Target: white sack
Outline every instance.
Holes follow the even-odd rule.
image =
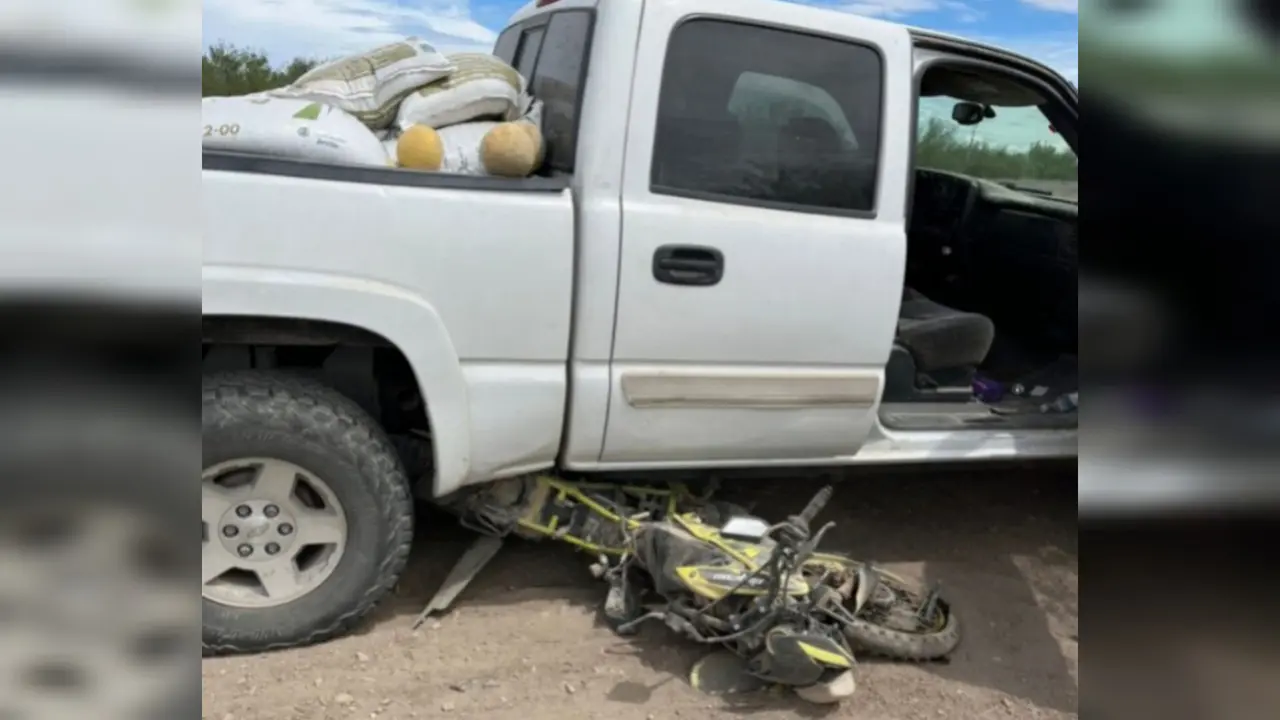
[[[492,128],[505,123],[498,121],[474,121],[441,128],[437,130],[442,146],[442,155],[441,172],[478,176],[486,176],[490,174],[485,168],[481,151],[484,137]],[[541,130],[542,102],[534,100],[524,103],[528,112],[517,121],[533,124]],[[391,158],[394,163],[397,157],[394,141],[391,146]]]
[[[322,103],[301,100],[257,96],[253,97],[223,97],[205,98],[202,103],[203,147],[208,149],[250,153],[336,164],[388,166],[389,159],[383,145],[371,131],[350,114]]]
[[[388,155],[391,165],[398,165],[398,144],[400,132],[388,131],[382,137],[381,142]]]
[[[520,121],[530,123],[537,127],[540,133],[542,132],[543,101],[529,97],[522,103],[523,107],[521,114]]]
[[[456,68],[451,75],[412,92],[403,99],[399,107],[395,125],[403,131],[416,123],[438,129],[451,125],[483,119],[510,120],[520,116],[526,82],[515,69],[494,55],[481,53],[455,53],[447,56]]]
[[[350,113],[372,129],[385,128],[394,122],[400,101],[409,92],[450,75],[456,69],[452,62],[428,43],[412,37],[361,54],[349,56],[314,68],[286,87],[271,92],[278,97],[299,98],[327,103]]]
[[[484,136],[492,129],[502,123],[497,121],[479,121],[448,126],[438,130],[443,152],[440,172],[478,176],[488,175],[481,156],[481,149]]]

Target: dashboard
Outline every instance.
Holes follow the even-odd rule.
[[[1078,204],[1073,202],[1029,191],[1012,189],[995,182],[944,171],[921,169],[916,172],[912,209],[908,229],[908,273],[913,269],[934,276],[944,276],[962,269],[964,264],[973,260],[974,253],[1027,258],[1034,256],[1044,260],[1074,261],[1077,252]]]
[[[996,182],[943,171],[920,169],[916,174],[911,217],[908,225],[907,284],[941,303],[989,316],[1001,329],[1024,335],[1045,335],[1047,325],[1061,329],[1062,340],[1049,342],[1055,346],[1074,343],[1078,254],[1078,203],[1030,191],[1013,189]]]

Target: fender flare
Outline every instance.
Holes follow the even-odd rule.
[[[432,430],[435,461],[434,493],[439,496],[460,488],[470,472],[471,461],[469,400],[462,368],[444,322],[429,301],[394,285],[328,274],[206,265],[202,272],[203,314],[212,315],[273,317],[341,323],[375,333],[395,345],[407,359],[422,392]]]

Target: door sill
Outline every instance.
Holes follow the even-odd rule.
[[[1054,413],[1025,412],[1014,414],[1001,414],[992,408],[979,402],[971,402],[959,407],[954,403],[909,403],[882,403],[879,414],[881,424],[886,428],[908,431],[965,430],[1051,430],[1074,429],[1078,427],[1078,412]]]

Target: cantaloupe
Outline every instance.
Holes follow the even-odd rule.
[[[439,132],[425,125],[412,125],[399,136],[396,145],[396,162],[401,167],[420,170],[439,171],[444,163],[444,147]]]
[[[540,131],[534,123],[521,120],[512,122],[482,121],[453,125],[436,130],[424,125],[413,125],[400,136],[396,144],[397,163],[401,168],[471,175],[482,175],[517,178],[528,177],[536,171],[544,159],[544,148]]]
[[[480,147],[481,160],[486,171],[492,175],[506,177],[529,177],[540,165],[543,158],[543,144],[541,134],[537,127],[530,122],[503,122],[485,134]]]

